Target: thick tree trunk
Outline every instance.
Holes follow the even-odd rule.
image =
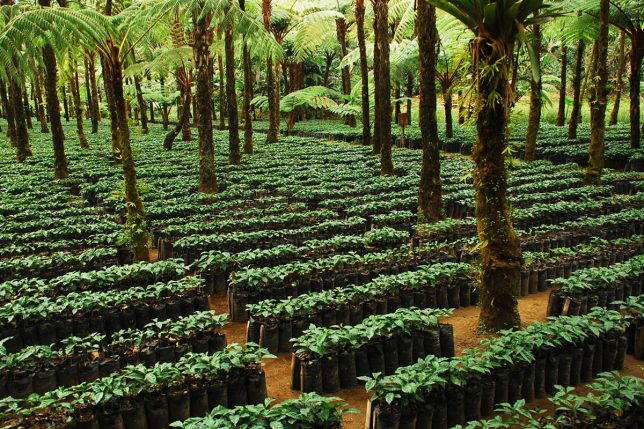
[[[233,28],[230,24],[225,31],[226,90],[228,117],[229,143],[229,151],[228,160],[229,164],[235,165],[240,164],[241,159],[239,130],[238,109],[236,89],[235,66],[235,59],[233,33]]]
[[[7,122],[7,136],[10,142],[12,147],[17,147],[16,136],[15,117],[12,104],[7,87],[4,81],[0,79],[0,97],[2,101],[3,108]]]
[[[585,42],[580,39],[577,44],[577,50],[576,55],[574,75],[572,83],[573,87],[573,103],[569,122],[568,133],[568,139],[577,139],[577,129],[581,107],[581,85],[583,69],[583,56],[585,48]]]
[[[373,136],[372,153],[375,155],[380,155],[381,151],[381,125],[378,107],[380,102],[379,100],[381,88],[379,83],[380,79],[380,47],[378,43],[373,43],[373,69],[374,91],[374,113]],[[375,18],[372,25],[375,33],[378,25]],[[375,3],[377,0],[372,0],[372,8],[375,9]]]
[[[79,82],[78,76],[77,65],[75,61],[72,61],[72,73],[70,81],[70,84],[72,95],[74,111],[76,122],[76,129],[79,140],[80,146],[83,150],[89,148],[89,144],[86,136],[84,132],[83,113],[81,102]]]
[[[9,93],[10,101],[14,115],[15,125],[15,136],[17,159],[20,162],[24,162],[26,158],[32,155],[29,139],[27,124],[25,117],[24,105],[23,105],[20,88],[13,78],[10,81]]]
[[[560,84],[558,106],[558,111],[555,123],[556,126],[564,126],[565,122],[566,97],[567,77],[567,50],[566,46],[562,43],[561,54],[561,61]]]
[[[541,119],[541,105],[542,81],[540,75],[537,82],[533,75],[530,80],[531,91],[530,94],[530,106],[526,133],[525,156],[525,161],[533,161],[535,158],[536,142]],[[540,25],[533,25],[533,34],[535,39],[533,45],[533,49],[536,55],[537,61],[537,68],[541,69],[540,59],[541,45],[541,32]]]
[[[95,116],[94,107],[92,99],[92,95],[91,86],[89,75],[89,64],[86,55],[84,58],[84,66],[85,74],[84,72],[85,82],[86,95],[87,113],[89,114],[89,118],[92,122],[92,133],[95,133],[94,128],[94,124]],[[98,121],[96,121],[96,133],[98,130]]]
[[[45,87],[48,115],[50,119],[54,152],[54,167],[56,179],[65,179],[69,174],[68,163],[65,151],[64,140],[65,138],[61,120],[59,102],[57,91],[57,67],[55,55],[53,49],[50,45],[46,45],[43,49],[43,60],[45,67]],[[41,0],[40,4],[44,6],[49,6],[49,0]]]
[[[196,80],[196,99],[197,105],[196,114],[199,139],[199,191],[208,194],[213,194],[217,192],[217,184],[215,172],[212,115],[211,86],[211,74],[212,70],[209,47],[212,40],[212,34],[209,28],[211,17],[198,18],[193,16],[194,24],[194,41],[193,50],[194,62],[197,75]]]
[[[280,120],[279,115],[280,111],[279,104],[279,99],[277,86],[278,82],[274,72],[272,57],[268,56],[267,59],[266,83],[267,89],[268,107],[269,121],[269,129],[266,136],[266,143],[277,143],[279,134],[279,124]],[[271,24],[272,6],[272,0],[262,0],[262,16],[265,29],[268,33],[272,32]],[[275,105],[277,102],[277,109]]]
[[[225,73],[222,56],[218,54],[217,59],[218,63],[219,83],[219,95],[220,109],[219,122],[220,120],[219,129],[224,131],[226,128],[227,105],[225,83]]]
[[[379,141],[380,153],[381,175],[394,175],[394,169],[392,159],[391,108],[390,54],[388,28],[388,7],[387,0],[375,0],[374,6],[375,38],[375,42],[378,52],[378,61],[374,62],[374,66],[378,71],[378,77],[376,80],[375,121],[379,123],[378,132],[374,137],[374,141]]]
[[[642,59],[644,56],[644,31],[640,31],[631,38],[630,69],[630,74],[629,79],[630,91],[629,95],[630,101],[630,128],[631,148],[635,149],[640,147],[641,130],[640,127],[640,99],[641,95],[640,88]]]
[[[101,58],[101,65],[107,105],[110,118],[111,148],[112,156],[116,162],[120,162],[119,134],[116,108],[114,99],[111,68],[108,65],[105,59]]]
[[[621,100],[621,95],[623,88],[623,75],[625,68],[625,34],[622,30],[620,33],[618,53],[618,67],[615,80],[615,92],[613,108],[610,115],[609,125],[616,125],[618,121],[618,117]]]
[[[340,47],[341,55],[343,59],[348,54],[348,50],[346,37],[347,27],[347,22],[343,19],[336,19],[336,34]],[[342,85],[342,93],[347,96],[351,94],[351,82],[349,65],[347,65],[341,69]],[[355,117],[353,115],[345,117],[345,124],[355,128],[356,122]]]
[[[597,49],[595,63],[593,67],[594,72],[592,78],[590,100],[591,141],[589,147],[589,158],[584,181],[585,184],[599,184],[601,179],[601,175],[604,165],[605,137],[605,117],[607,97],[606,92],[606,87],[608,80],[608,70],[607,66],[608,48],[609,0],[600,0],[600,9],[599,13],[600,27],[599,33],[596,43]]]
[[[480,275],[481,293],[481,307],[479,324],[482,329],[495,331],[520,327],[520,318],[515,291],[520,281],[520,276],[522,260],[520,243],[513,228],[507,198],[507,175],[504,153],[507,145],[508,95],[508,77],[511,73],[509,60],[500,52],[513,52],[513,46],[509,44],[504,45],[498,41],[480,40],[473,45],[475,58],[480,58],[478,69],[494,64],[499,67],[497,72],[478,76],[478,93],[477,138],[473,151],[477,227],[478,237],[481,244],[480,255],[481,271]],[[501,101],[491,102],[494,93]],[[493,51],[490,46],[506,48]]]
[[[143,97],[143,93],[141,87],[141,82],[139,76],[134,77],[136,96],[139,109],[141,128],[143,134],[147,134],[149,131],[148,127],[147,112],[146,105]]]
[[[362,124],[363,130],[363,144],[368,146],[371,145],[371,135],[369,97],[368,64],[364,27],[365,5],[364,0],[356,0],[355,5],[355,15],[358,45],[360,57],[361,91]]]
[[[127,209],[127,220],[132,250],[136,261],[149,261],[148,235],[143,204],[138,191],[135,164],[130,143],[130,133],[123,87],[122,66],[120,60],[120,52],[118,46],[113,45],[110,59],[112,84],[112,90],[117,116],[110,119],[118,121],[118,128],[120,155],[124,174],[125,197]]]
[[[436,24],[436,9],[427,2],[422,1],[418,3],[416,28],[418,37],[419,55],[419,80],[420,84],[419,105],[419,126],[421,131],[422,145],[422,158],[419,193],[418,222],[434,222],[441,219],[442,211],[439,143],[437,125],[435,76],[436,70],[436,46],[438,39]]]
[[[172,149],[174,140],[179,133],[184,127],[185,122],[189,122],[190,116],[190,110],[184,108],[182,110],[177,123],[173,128],[166,136],[163,144],[165,149],[170,150]],[[189,106],[191,102],[191,91],[186,91],[184,97],[183,104],[184,106],[188,105]]]

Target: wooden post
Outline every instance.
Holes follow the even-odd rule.
[[[399,113],[398,118],[398,124],[401,128],[401,138],[400,147],[406,147],[405,144],[405,128],[409,123],[409,114],[407,113]]]

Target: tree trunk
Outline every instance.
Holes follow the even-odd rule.
[[[24,109],[20,88],[13,78],[10,80],[9,95],[13,110],[15,123],[16,150],[17,154],[17,160],[20,162],[24,162],[26,158],[32,155]]]
[[[504,153],[507,145],[508,97],[508,77],[512,71],[510,62],[502,52],[513,52],[513,45],[495,40],[482,39],[472,44],[474,58],[480,58],[477,68],[478,90],[477,139],[473,150],[477,229],[480,246],[481,269],[480,276],[481,294],[480,327],[485,330],[495,331],[520,327],[520,318],[515,291],[520,281],[522,258],[520,244],[513,228],[507,198],[507,175]],[[484,67],[489,67],[494,63],[498,68],[493,72],[484,75],[479,71]],[[493,95],[499,96],[500,101],[491,101]],[[492,46],[498,47],[493,51]]]
[[[596,43],[597,49],[590,91],[590,103],[591,139],[589,147],[589,158],[584,181],[585,184],[599,184],[601,179],[601,175],[604,165],[605,137],[605,117],[607,97],[606,94],[606,87],[608,80],[608,70],[607,65],[608,47],[609,5],[609,0],[600,0],[600,9],[599,13],[600,27],[599,33]]]
[[[381,146],[381,126],[378,108],[380,101],[379,97],[380,97],[379,91],[381,91],[380,80],[380,45],[377,43],[373,43],[373,69],[374,91],[374,113],[373,136],[372,154],[376,155],[380,155],[382,149]],[[372,25],[374,32],[377,32],[377,22],[374,16],[374,20]],[[372,0],[372,9],[375,9],[375,2],[379,0]]]
[[[436,9],[427,2],[423,1],[418,3],[416,28],[418,37],[419,57],[419,81],[420,85],[419,104],[419,124],[422,141],[422,158],[419,193],[418,223],[439,221],[442,216],[441,188],[439,143],[437,125],[435,76],[437,59],[436,54],[436,46],[438,39],[436,24]]]
[[[346,37],[347,27],[347,22],[343,19],[336,19],[336,33],[338,41],[340,45],[340,51],[343,59],[348,53],[348,50]],[[342,85],[342,90],[343,94],[349,96],[351,93],[351,79],[349,66],[347,65],[341,69]],[[345,118],[345,124],[355,128],[356,125],[355,116],[351,115]]]
[[[110,119],[118,121],[118,129],[120,156],[124,174],[124,187],[127,212],[127,223],[132,250],[136,261],[149,261],[148,235],[143,204],[138,191],[135,164],[130,143],[130,133],[123,87],[122,67],[120,59],[120,51],[118,46],[112,44],[110,61],[112,84],[112,93],[117,116]]]
[[[620,33],[618,53],[618,67],[615,80],[615,93],[613,109],[610,116],[609,125],[615,125],[617,124],[623,86],[623,75],[625,68],[625,34],[622,30]]]
[[[561,55],[561,62],[560,85],[558,105],[558,111],[555,124],[557,126],[564,126],[565,122],[566,97],[567,75],[567,50],[566,46],[562,42]]]
[[[86,96],[87,112],[89,113],[89,117],[92,122],[92,133],[95,133],[94,128],[94,124],[95,116],[94,107],[92,99],[91,85],[89,75],[89,66],[87,58],[87,54],[84,58],[84,63],[85,75],[84,73],[85,81]],[[96,121],[96,133],[98,130],[98,121]]]
[[[388,28],[388,7],[387,0],[375,0],[374,6],[375,38],[375,43],[378,53],[378,61],[374,63],[374,68],[378,70],[378,78],[376,79],[375,120],[379,125],[374,141],[379,141],[380,153],[381,175],[394,175],[394,169],[392,159],[391,108],[390,56]]]
[[[118,125],[117,115],[114,98],[111,71],[111,69],[104,58],[101,58],[101,67],[103,76],[106,99],[110,120],[111,146],[112,156],[116,162],[120,162],[119,134]]]
[[[361,93],[362,124],[363,130],[363,144],[368,146],[371,145],[371,135],[370,116],[369,97],[368,64],[364,27],[365,5],[364,0],[356,0],[355,5],[355,17],[359,51],[360,57],[360,62],[361,84],[362,84]]]
[[[328,53],[325,53],[325,70],[323,78],[323,86],[328,87],[329,87],[329,80],[330,72],[334,55],[330,53],[326,52]]]
[[[89,68],[88,73],[90,83],[91,91],[91,101],[92,107],[91,112],[92,134],[98,133],[98,126],[101,119],[101,113],[99,105],[99,94],[96,77],[95,62],[95,54],[89,51],[88,56],[88,64]]]
[[[50,45],[46,45],[43,49],[43,60],[45,68],[45,87],[48,115],[50,119],[54,152],[54,161],[55,179],[65,179],[69,174],[68,163],[65,151],[64,140],[65,138],[61,120],[59,102],[57,91],[57,67],[55,55],[53,49]],[[41,6],[50,7],[49,0],[38,0]]]
[[[242,47],[243,52],[242,56],[243,66],[243,78],[244,82],[243,103],[244,129],[244,135],[243,154],[253,154],[253,127],[251,115],[251,102],[253,95],[253,80],[251,59],[249,49],[244,40]],[[242,11],[246,11],[245,4],[245,0],[239,0],[239,5]]]
[[[173,128],[166,136],[163,144],[165,149],[171,150],[175,139],[178,134],[184,127],[185,122],[189,122],[190,116],[190,109],[186,109],[182,109],[181,114],[177,123]],[[191,102],[191,91],[186,91],[184,96],[183,105],[185,106],[189,106]]]
[[[640,99],[641,95],[640,91],[641,73],[642,59],[644,56],[644,31],[638,31],[631,39],[630,68],[629,84],[630,86],[630,128],[631,148],[635,149],[640,147],[640,138],[641,134],[640,125]]]
[[[241,159],[238,115],[237,94],[236,96],[235,61],[233,31],[232,24],[225,29],[225,36],[226,84],[226,92],[228,116],[229,144],[229,151],[228,160],[229,164],[236,165],[240,164]]]
[[[78,74],[76,61],[72,61],[72,74],[70,77],[70,84],[74,108],[74,112],[76,121],[76,129],[79,140],[80,146],[83,150],[89,148],[89,144],[84,132],[83,113],[81,102]]]
[[[269,129],[266,138],[266,143],[277,143],[279,134],[279,111],[280,113],[277,85],[278,85],[277,80],[274,74],[273,60],[270,54],[267,58],[267,69],[266,80],[268,104],[269,124]],[[272,31],[270,20],[272,13],[272,0],[262,0],[262,16],[265,29],[269,35]],[[276,109],[275,103],[278,104]]]
[[[227,115],[227,105],[225,83],[223,60],[221,55],[218,55],[217,58],[218,63],[219,83],[219,94],[220,110],[220,114],[219,118],[220,122],[219,129],[224,131],[226,128],[226,124],[225,119]]]
[[[24,113],[26,121],[26,124],[28,129],[32,129],[33,127],[31,115],[31,110],[30,106],[29,99],[26,89],[24,89],[23,92],[23,101]]]
[[[413,74],[409,73],[407,78],[406,95],[407,99],[406,106],[406,111],[408,118],[408,125],[412,125],[412,119],[411,115],[412,111],[412,103],[413,91],[414,85]]]
[[[445,122],[446,138],[453,138],[453,129],[452,106],[452,90],[449,86],[446,91],[443,91],[444,108],[445,114]]]
[[[535,154],[538,131],[540,126],[541,116],[541,103],[542,83],[541,76],[536,82],[533,75],[531,76],[530,83],[531,90],[530,97],[530,106],[526,133],[525,156],[525,161],[533,161],[535,158]],[[532,26],[534,38],[533,49],[536,55],[537,61],[536,66],[541,69],[540,57],[541,47],[541,32],[540,25],[537,24]]]
[[[4,81],[0,79],[0,95],[2,102],[3,108],[7,122],[7,136],[10,142],[12,147],[17,147],[16,136],[15,117],[13,109],[13,105],[8,92],[7,87]]]
[[[34,72],[34,89],[36,100],[38,107],[37,111],[38,115],[38,119],[41,127],[41,133],[49,133],[49,128],[46,117],[44,103],[43,104],[42,94],[41,75],[40,70],[34,67],[33,74]]]
[[[139,109],[140,116],[141,128],[143,134],[147,134],[149,131],[148,127],[147,112],[146,105],[144,100],[142,91],[140,78],[138,76],[134,76],[135,88],[137,101]]]
[[[577,129],[581,107],[580,93],[583,69],[583,56],[585,48],[585,42],[580,39],[577,44],[577,50],[576,55],[574,75],[572,83],[573,87],[573,104],[570,117],[568,131],[568,139],[577,139]]]
[[[69,122],[69,105],[68,101],[66,85],[61,86],[62,95],[63,107],[64,117],[66,122]]]
[[[401,112],[401,103],[399,100],[401,97],[401,92],[400,85],[397,81],[395,84],[394,91],[395,104],[394,109],[394,123],[397,124],[399,123],[399,116]]]
[[[595,59],[597,56],[597,44],[595,41],[592,48],[590,60],[587,65],[581,89],[580,100],[582,103],[585,98],[586,100],[586,95],[585,97],[587,87],[588,79],[590,75],[594,75],[594,71],[591,71],[595,64]],[[582,123],[582,109],[580,105],[578,123]]]
[[[217,184],[215,172],[214,151],[212,121],[211,83],[210,76],[212,70],[209,47],[212,40],[212,33],[209,29],[211,17],[193,17],[194,25],[194,39],[193,52],[195,68],[197,74],[196,81],[196,100],[197,104],[196,115],[199,138],[199,191],[208,194],[213,194],[217,192]]]

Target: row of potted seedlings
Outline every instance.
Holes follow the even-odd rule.
[[[342,416],[347,413],[357,413],[357,410],[346,408],[346,404],[338,398],[321,396],[316,393],[303,393],[297,398],[275,403],[268,399],[264,404],[241,406],[230,409],[218,406],[204,417],[198,418],[191,418],[182,422],[175,422],[172,427],[187,429],[217,428],[222,429],[273,429],[278,428],[301,429],[338,429],[342,427]]]
[[[237,253],[214,251],[202,253],[200,257],[193,265],[206,282],[206,290],[210,293],[224,293],[232,275],[246,267],[272,267],[285,264],[295,259],[304,260],[311,260],[326,257],[331,254],[348,252],[362,255],[384,249],[398,249],[408,238],[407,234],[388,228],[383,228],[370,231],[360,236],[350,236],[340,235],[324,240],[310,240],[299,246],[288,244],[279,245],[264,249],[251,249]]]
[[[446,324],[439,324],[439,317],[451,315],[452,310],[422,309],[412,308],[399,308],[393,313],[371,316],[354,326],[337,325],[330,327],[317,327],[313,324],[297,338],[293,340],[293,345],[291,385],[293,389],[308,392],[335,392],[339,390],[355,387],[361,377],[376,373],[393,374],[398,367],[407,366],[428,355],[452,357],[454,352],[453,326]]]
[[[202,311],[174,320],[159,321],[155,320],[140,330],[127,329],[115,333],[110,342],[101,334],[92,334],[84,338],[73,336],[50,346],[29,346],[16,353],[7,353],[5,347],[0,347],[0,399],[9,396],[16,398],[24,398],[32,393],[43,394],[59,387],[69,387],[80,383],[89,382],[108,375],[129,365],[144,364],[151,367],[158,362],[175,362],[189,352],[200,353],[212,353],[223,350],[226,344],[226,337],[218,330],[227,323],[225,315],[216,315],[211,311]]]
[[[244,269],[233,273],[229,286],[229,301],[233,320],[246,320],[244,310],[240,316],[238,309],[245,309],[245,305],[255,303],[265,299],[281,299],[342,287],[348,284],[358,285],[366,283],[382,275],[392,275],[415,270],[421,265],[455,260],[452,255],[424,251],[410,253],[408,247],[404,246],[397,250],[368,253],[364,255],[352,253],[324,258],[311,261],[295,262],[274,267],[252,268]]]
[[[208,299],[203,293],[203,281],[196,277],[186,277],[182,279],[144,287],[132,287],[127,290],[71,293],[54,299],[46,297],[23,297],[8,303],[0,307],[0,339],[12,337],[4,344],[9,352],[15,352],[27,346],[40,344],[47,345],[58,342],[73,335],[83,338],[93,332],[105,334],[109,338],[121,329],[136,328],[141,329],[154,319],[163,320],[177,318],[208,309]]]
[[[27,278],[0,283],[0,304],[25,296],[45,296],[52,298],[73,292],[127,289],[134,286],[138,286],[180,279],[188,273],[189,268],[178,259],[151,262],[140,262],[124,265],[112,265],[98,270],[86,271],[71,271],[51,279]]]
[[[118,230],[107,234],[97,234],[79,239],[65,239],[51,240],[33,241],[21,243],[14,243],[0,247],[0,257],[7,258],[11,258],[22,257],[30,255],[43,254],[55,252],[78,253],[90,249],[95,249],[107,247],[112,247],[119,242],[122,237],[122,230]],[[117,253],[117,260],[121,263],[127,263],[126,255],[121,255]]]
[[[644,255],[640,254],[625,262],[616,263],[607,267],[595,267],[579,270],[567,278],[557,278],[551,281],[554,288],[549,299],[548,316],[586,314],[592,307],[617,308],[615,301],[621,301],[631,296],[640,296],[644,280]]]
[[[522,399],[512,404],[502,404],[497,410],[499,414],[495,419],[473,421],[464,426],[458,425],[452,429],[488,429],[513,428],[520,424],[522,428],[538,429],[547,427],[552,428],[624,428],[635,429],[639,427],[644,417],[642,410],[644,406],[644,380],[638,377],[628,375],[622,376],[617,372],[600,373],[596,381],[589,383],[587,387],[589,392],[585,394],[579,394],[572,388],[558,387],[557,393],[548,400],[556,410],[552,415],[542,408],[532,409],[525,408],[525,400]]]
[[[356,325],[372,315],[382,315],[394,312],[400,308],[416,307],[421,309],[452,308],[478,304],[478,291],[473,286],[471,265],[462,263],[441,263],[419,267],[417,271],[379,277],[369,283],[357,286],[353,285],[321,292],[314,292],[281,300],[266,300],[247,306],[250,316],[247,328],[247,340],[261,344],[273,351],[286,353],[291,351],[291,339],[300,337],[307,326],[312,325],[328,327],[335,325]]]
[[[624,333],[629,321],[620,312],[597,308],[585,316],[564,316],[544,322],[537,322],[520,331],[503,331],[501,336],[482,341],[480,347],[465,350],[461,356],[452,359],[429,356],[415,364],[399,368],[394,375],[375,374],[367,380],[366,388],[374,392],[367,415],[366,428],[444,429],[492,415],[495,405],[524,399],[526,403],[556,393],[556,386],[574,386],[597,377],[599,373],[623,368],[627,340]]]
[[[644,295],[627,297],[623,302],[620,302],[620,311],[628,317],[630,322],[627,331],[627,353],[632,355],[639,360],[644,360]]]
[[[231,407],[242,405],[263,403],[266,397],[266,382],[261,359],[271,356],[264,350],[250,343],[243,347],[234,343],[221,351],[213,354],[201,353],[190,353],[182,357],[175,363],[157,363],[150,368],[142,364],[130,365],[119,371],[105,377],[66,388],[60,388],[42,395],[34,394],[24,399],[6,398],[0,408],[0,426],[5,427],[51,427],[87,429],[140,428],[158,429],[167,428],[171,422],[202,416],[216,406]]]

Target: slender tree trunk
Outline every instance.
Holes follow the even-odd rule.
[[[226,123],[225,119],[227,115],[227,106],[225,80],[224,76],[225,72],[223,64],[223,60],[221,55],[218,55],[217,58],[218,62],[219,84],[219,93],[220,111],[220,115],[219,119],[220,121],[219,130],[226,130]]]
[[[131,241],[131,247],[136,261],[149,261],[148,235],[145,217],[145,210],[138,191],[136,170],[130,143],[130,133],[123,87],[122,67],[120,59],[120,51],[118,46],[112,44],[110,61],[112,82],[112,93],[117,114],[112,120],[118,121],[119,146],[124,175],[124,186],[127,211],[127,224]]]
[[[530,106],[526,133],[525,156],[525,161],[533,161],[535,158],[536,142],[541,119],[541,104],[542,82],[541,77],[537,80],[532,76],[530,80],[531,91],[530,96]],[[533,48],[536,55],[537,67],[541,69],[540,59],[541,45],[541,29],[539,24],[532,26],[534,38]]]
[[[566,104],[565,99],[566,101],[567,74],[567,48],[562,41],[561,56],[561,64],[560,85],[558,105],[558,111],[555,124],[557,126],[564,126],[566,114],[565,115]]]
[[[80,146],[83,150],[89,148],[89,144],[84,132],[83,113],[81,102],[78,74],[76,61],[72,61],[72,74],[70,77],[70,84],[73,102],[75,118],[76,120],[76,129],[79,140]]]
[[[419,193],[418,222],[434,222],[442,218],[441,184],[437,121],[437,108],[435,78],[437,60],[436,55],[436,46],[438,39],[436,24],[436,9],[427,2],[423,1],[418,3],[416,29],[418,38],[419,54],[419,80],[420,84],[419,105],[419,126],[421,131],[422,145],[422,158]]]
[[[609,125],[615,125],[617,124],[623,86],[623,75],[625,68],[625,34],[622,30],[620,33],[618,55],[618,67],[615,82],[615,94],[613,108],[610,116]]]
[[[108,65],[105,59],[101,58],[101,66],[104,83],[104,87],[110,120],[111,146],[112,156],[116,162],[120,162],[119,133],[118,129],[119,123],[117,119],[117,114],[114,99],[111,68]]]
[[[95,111],[94,112],[95,107],[93,103],[90,79],[89,74],[90,73],[88,60],[86,55],[84,58],[85,79],[86,99],[87,106],[90,119],[92,123],[92,133],[96,133],[98,130],[98,122]],[[93,130],[96,126],[96,131]],[[96,125],[93,123],[96,122]]]
[[[362,118],[363,136],[362,141],[364,145],[371,145],[370,107],[369,96],[368,67],[364,26],[365,8],[364,0],[356,0],[355,5],[355,16],[359,53],[360,57],[361,91],[361,100]]]
[[[507,127],[509,103],[508,78],[511,72],[511,65],[502,52],[513,52],[515,46],[495,40],[481,39],[472,45],[474,58],[480,58],[477,73],[478,87],[477,116],[477,138],[473,151],[477,227],[480,249],[480,263],[481,307],[479,324],[482,329],[495,331],[520,327],[520,318],[515,291],[520,281],[522,259],[520,243],[514,231],[507,199],[507,175],[504,152],[507,146]],[[498,68],[496,72],[482,74],[480,70],[494,63]],[[493,95],[497,95],[501,101],[491,102]],[[499,47],[493,51],[492,46]]]
[[[577,44],[577,50],[576,55],[574,75],[572,83],[573,87],[573,104],[570,117],[568,131],[568,139],[577,139],[577,129],[581,107],[581,85],[583,69],[583,56],[585,48],[585,42],[580,39]]]
[[[199,173],[199,191],[208,194],[213,194],[217,192],[217,182],[215,172],[212,114],[211,87],[211,75],[212,69],[209,46],[212,40],[212,33],[209,29],[211,17],[193,17],[194,23],[194,37],[193,54],[196,73],[196,96],[197,106],[196,113],[199,138],[199,156],[200,160]]]
[[[631,148],[635,149],[640,147],[641,130],[640,129],[640,100],[641,94],[640,89],[642,60],[644,56],[644,31],[638,31],[631,39],[630,68],[630,74],[629,79],[630,91],[629,95],[630,101],[630,128]]]
[[[443,92],[444,107],[445,115],[445,122],[446,138],[453,138],[453,129],[452,106],[453,103],[452,98],[452,90],[450,86],[445,90]]]
[[[597,44],[595,41],[592,48],[590,61],[587,65],[581,89],[580,100],[582,103],[586,98],[586,92],[588,80],[589,76],[595,74],[593,68],[595,65],[597,54]],[[580,124],[582,121],[582,109],[580,105],[579,116],[578,120]]]
[[[336,19],[336,34],[340,47],[341,55],[343,59],[348,54],[348,50],[346,37],[347,27],[347,22],[343,19]],[[343,94],[349,96],[351,93],[351,82],[349,65],[347,65],[341,69],[342,85],[342,90]],[[355,128],[356,122],[355,117],[353,115],[345,117],[345,124]]]
[[[238,109],[236,89],[235,66],[236,66],[235,59],[233,33],[233,28],[230,24],[225,31],[225,45],[226,75],[226,93],[228,112],[229,146],[229,153],[228,160],[229,164],[235,165],[240,164],[241,159],[238,114]]]
[[[10,81],[9,93],[10,101],[13,107],[15,126],[17,160],[20,162],[24,162],[26,158],[32,155],[29,139],[27,124],[25,117],[25,113],[20,88],[13,78]]]
[[[97,82],[96,78],[95,59],[95,54],[89,51],[88,56],[88,64],[89,68],[88,73],[91,90],[91,99],[92,107],[91,111],[92,117],[91,116],[92,128],[92,134],[98,133],[98,126],[101,119],[101,113],[99,105],[99,94]]]
[[[23,101],[24,113],[26,121],[26,124],[28,129],[32,129],[33,125],[31,115],[31,110],[30,106],[29,99],[26,89],[24,89],[23,92]]]
[[[413,74],[409,73],[407,79],[406,95],[407,99],[406,106],[406,111],[408,118],[408,125],[412,125],[412,116],[411,118],[412,110],[412,102],[414,82]]]
[[[600,8],[599,13],[600,27],[598,39],[596,41],[597,50],[591,87],[590,101],[591,113],[590,117],[591,123],[591,139],[589,147],[589,158],[584,181],[585,184],[599,184],[601,179],[601,175],[604,165],[605,137],[605,117],[607,97],[606,92],[606,87],[608,80],[608,70],[607,66],[608,46],[609,6],[609,0],[600,0]]]
[[[253,127],[251,115],[251,102],[253,95],[253,78],[250,51],[245,40],[242,46],[243,76],[244,83],[243,102],[244,136],[243,154],[253,154]],[[240,10],[245,11],[245,0],[239,0]]]
[[[136,95],[140,115],[141,129],[143,134],[147,134],[149,131],[148,127],[147,112],[145,101],[144,101],[140,78],[138,76],[134,76],[134,79]]]
[[[47,123],[47,117],[46,119],[45,109],[42,97],[42,93],[41,76],[40,70],[34,67],[33,74],[34,72],[34,89],[36,100],[38,107],[37,111],[38,113],[38,118],[41,128],[41,133],[49,133],[49,127]]]
[[[0,95],[2,102],[3,108],[7,122],[7,136],[10,142],[12,147],[17,147],[16,134],[15,117],[11,100],[8,92],[7,87],[4,81],[0,79]]]
[[[401,112],[401,103],[399,100],[401,97],[401,92],[400,83],[396,81],[394,89],[394,97],[396,101],[395,103],[394,110],[394,123],[397,124],[399,123],[399,116]]]
[[[381,168],[381,175],[394,175],[394,169],[392,159],[391,114],[390,52],[389,47],[388,20],[388,7],[387,0],[374,0],[374,21],[375,45],[377,46],[378,56],[377,62],[374,56],[374,68],[378,70],[376,82],[375,115],[375,120],[378,125],[378,132],[374,136],[374,141],[379,141]]]
[[[279,134],[279,112],[280,112],[276,78],[274,74],[273,60],[270,54],[267,58],[267,65],[266,80],[268,104],[269,124],[269,129],[266,136],[266,143],[277,143]],[[272,13],[272,0],[262,0],[262,16],[265,29],[270,34],[272,30],[270,21]],[[275,109],[275,103],[279,104]]]
[[[61,86],[63,106],[64,118],[66,122],[69,122],[69,105],[67,93],[67,85],[65,85]]]
[[[46,45],[43,49],[43,61],[45,69],[45,87],[48,115],[50,119],[54,152],[54,161],[55,179],[64,179],[69,175],[68,162],[65,152],[64,142],[65,138],[61,120],[59,102],[57,90],[57,66],[55,54],[53,49],[50,45]],[[39,0],[40,6],[47,7],[51,6],[50,0]]]
[[[163,144],[165,149],[170,150],[172,149],[174,140],[179,133],[184,127],[185,122],[189,122],[190,116],[190,109],[186,109],[182,109],[182,110],[177,123],[173,128],[166,136]],[[183,104],[184,106],[188,105],[189,106],[191,102],[191,91],[186,91],[184,97]]]

